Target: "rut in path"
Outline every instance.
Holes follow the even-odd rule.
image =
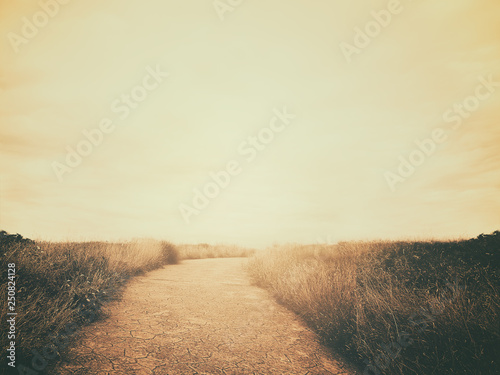
[[[252,285],[242,266],[246,259],[235,258],[184,261],[178,265],[171,265],[136,278],[128,286],[121,301],[111,303],[107,308],[108,318],[83,328],[75,343],[69,348],[64,362],[59,363],[53,373],[59,374],[262,374],[354,374],[338,362],[318,343],[317,337],[300,322],[295,315],[272,300],[266,291]]]

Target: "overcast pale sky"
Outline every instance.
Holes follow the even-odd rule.
[[[500,3],[495,0],[342,1],[256,0],[240,2],[201,0],[147,0],[73,1],[55,7],[50,0],[0,3],[0,228],[34,238],[60,240],[106,239],[111,240],[144,237],[164,238],[176,242],[224,242],[255,246],[284,242],[312,243],[321,240],[473,236],[500,228],[500,111]],[[85,155],[75,168],[67,166],[68,147],[74,150],[86,139],[83,133],[107,123],[101,142]],[[233,160],[240,173],[230,177],[230,184],[205,202],[194,191],[215,191],[210,174],[223,170]],[[415,141],[433,137],[437,140],[427,144],[429,156],[419,152]],[[289,113],[288,123],[274,119],[276,111]],[[405,176],[401,158],[416,164]],[[250,148],[255,150],[255,158],[249,162]],[[254,147],[248,137],[259,136]],[[125,118],[123,105],[131,109]]]

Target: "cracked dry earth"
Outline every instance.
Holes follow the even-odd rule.
[[[122,300],[111,303],[106,309],[109,317],[82,329],[75,343],[69,347],[64,359],[51,373],[62,374],[261,374],[355,374],[333,358],[332,354],[319,344],[316,335],[304,326],[294,314],[272,300],[267,292],[251,284],[243,268],[246,259],[236,258],[189,260],[177,265],[170,265],[132,280],[124,293]]]

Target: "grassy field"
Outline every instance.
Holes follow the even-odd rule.
[[[38,242],[22,239],[14,241],[5,236],[0,236],[0,264],[2,275],[2,285],[7,286],[7,265],[14,263],[16,272],[15,284],[16,294],[16,365],[22,364],[37,371],[31,364],[34,358],[33,349],[44,357],[38,358],[33,363],[41,369],[45,367],[44,361],[57,356],[59,351],[65,347],[71,334],[80,327],[98,318],[101,304],[117,297],[128,279],[164,265],[178,262],[178,253],[176,248],[168,242],[152,241],[139,241],[124,243],[91,242],[75,243],[70,242],[64,243]],[[6,287],[0,290],[0,311],[2,318],[7,316],[7,295],[8,291]],[[7,332],[6,318],[2,321],[1,348],[8,348],[11,340],[2,332]],[[2,372],[6,367],[6,356],[2,355],[0,362]]]
[[[496,356],[500,343],[500,232],[490,236],[481,236],[473,240],[448,242],[353,242],[334,245],[284,246],[257,252],[236,246],[199,244],[174,246],[167,242],[146,240],[123,243],[92,242],[74,243],[35,242],[19,238],[15,240],[0,235],[0,262],[3,286],[8,284],[7,271],[9,263],[16,263],[16,362],[43,373],[44,363],[56,358],[74,332],[84,325],[99,318],[102,304],[119,296],[127,281],[132,277],[183,259],[250,256],[248,271],[257,284],[270,290],[277,300],[298,314],[318,333],[324,342],[358,365],[364,374],[496,374],[500,364]],[[0,311],[3,317],[8,313],[8,288],[0,290]],[[2,333],[1,346],[9,348],[9,339]],[[9,327],[4,318],[1,331],[6,333]],[[6,355],[0,361],[2,369],[6,368]]]
[[[195,259],[216,258],[239,257],[248,257],[254,254],[255,250],[234,245],[223,245],[195,244],[182,244],[177,246],[180,259]]]
[[[16,365],[21,364],[27,368],[26,373],[30,373],[30,369],[41,371],[67,346],[70,336],[82,326],[102,316],[101,306],[108,301],[118,298],[127,281],[132,277],[163,266],[167,264],[175,264],[184,259],[195,259],[221,257],[243,257],[252,255],[254,251],[235,246],[225,245],[212,246],[207,244],[175,246],[167,242],[151,240],[140,240],[124,243],[92,242],[36,242],[20,237],[12,237],[3,232],[0,235],[0,264],[2,275],[2,285],[8,285],[8,265],[14,263],[16,272],[15,284],[17,305],[16,310]],[[8,288],[2,288],[0,292],[0,313],[6,318],[8,311]],[[0,341],[2,348],[9,348],[10,341],[7,336],[2,334]],[[2,355],[0,373],[7,367],[6,356]],[[4,318],[1,332],[7,332],[9,327]]]
[[[278,301],[296,313],[319,334],[323,341],[357,365],[363,374],[498,374],[500,339],[500,232],[490,236],[480,236],[475,240],[444,242],[353,242],[327,246],[321,245],[275,247],[259,253],[249,261],[248,270],[256,284],[268,289]]]

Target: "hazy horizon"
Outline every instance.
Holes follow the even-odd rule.
[[[500,229],[500,127],[500,21],[500,3],[492,0],[441,0],[353,2],[245,1],[233,6],[226,1],[96,1],[57,3],[53,1],[0,3],[0,229],[43,240],[124,240],[134,238],[157,238],[179,243],[230,243],[258,247],[280,243],[380,239],[468,238]],[[83,142],[95,142],[88,153],[69,167],[68,156]]]

